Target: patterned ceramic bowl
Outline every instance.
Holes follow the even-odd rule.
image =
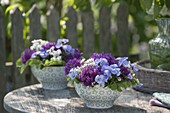
[[[46,67],[42,69],[37,69],[34,65],[33,67],[32,65],[31,70],[33,74],[42,85],[43,88],[45,89],[54,90],[58,90],[63,89],[67,87],[67,82],[64,71],[64,67],[63,66],[59,67]]]
[[[81,83],[79,84],[75,83],[75,88],[79,96],[84,99],[85,103],[87,107],[92,108],[101,109],[108,108],[112,107],[115,100],[119,97],[120,93],[120,92],[112,90],[106,87],[104,88],[99,86],[91,87],[87,87],[81,84]]]

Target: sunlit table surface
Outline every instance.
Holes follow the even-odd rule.
[[[116,100],[114,105],[112,108],[106,109],[95,109],[87,108],[83,101],[84,100],[79,97],[74,89],[75,88],[68,88],[61,90],[53,90],[55,91],[50,90],[46,90],[42,89],[40,84],[35,84],[37,85],[32,85],[17,89],[13,91],[8,93],[4,98],[4,107],[8,112],[13,113],[170,113],[170,110],[161,107],[151,106],[149,104],[149,100],[153,97],[151,94],[147,94],[133,90],[134,89],[128,89],[122,92],[118,99]]]

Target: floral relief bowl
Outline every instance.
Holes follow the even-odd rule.
[[[74,86],[75,84],[75,89],[79,96],[84,99],[86,106],[90,108],[101,109],[109,108],[113,106],[115,100],[119,97],[120,94],[121,93],[116,90],[111,90],[110,88],[104,87],[100,87],[99,85],[92,87],[87,87],[85,86],[81,83],[77,84],[75,81]]]
[[[64,66],[56,67],[51,67],[53,66],[47,67],[42,68],[44,69],[39,69],[35,67],[37,66],[31,66],[31,70],[33,74],[42,85],[42,88],[50,90],[58,90],[63,89],[67,87],[67,82],[64,71]]]

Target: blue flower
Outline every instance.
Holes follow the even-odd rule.
[[[75,50],[74,48],[73,48],[69,45],[65,45],[64,44],[63,49],[66,53],[67,54],[73,54]]]
[[[43,59],[44,59],[49,56],[49,53],[42,49],[42,50],[39,51],[39,56]]]
[[[78,74],[78,70],[77,72],[75,68],[72,68],[69,73],[68,75],[72,80],[76,77],[77,77],[79,73]]]
[[[40,50],[32,54],[31,58],[36,58],[38,56],[42,58],[43,59],[44,59],[49,56],[49,53],[47,52],[43,49]]]
[[[131,73],[128,74],[128,79],[132,80],[133,78]]]
[[[66,44],[70,41],[67,39],[62,38],[64,39],[58,39],[57,44]]]
[[[120,57],[122,58],[117,58],[118,62],[118,66],[120,67],[121,65],[128,66],[129,65],[129,61],[127,61],[128,57]]]
[[[56,48],[60,48],[64,45],[68,43],[70,41],[67,39],[58,39],[57,44],[55,46]]]
[[[108,70],[104,70],[104,75],[105,75],[109,78],[113,77],[111,76],[111,72]]]
[[[106,60],[108,59],[102,58],[99,59],[98,57],[95,61],[95,64],[97,68],[102,67],[104,65],[109,65],[108,61]]]
[[[104,75],[97,75],[95,78],[95,82],[97,82],[100,86],[104,87],[105,83],[106,81],[107,83],[108,77]]]
[[[113,74],[119,76],[121,74],[120,69],[121,68],[118,68],[117,64],[112,64],[114,65],[106,66],[104,65],[101,70],[104,72],[105,70],[109,70],[111,74]]]
[[[137,72],[138,70],[138,68],[134,65],[136,64],[131,64],[131,66],[134,72]]]

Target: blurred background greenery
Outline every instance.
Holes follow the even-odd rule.
[[[49,5],[54,5],[59,12],[61,17],[60,25],[61,27],[61,37],[66,37],[66,31],[65,31],[67,18],[65,17],[65,13],[67,9],[68,6],[72,6],[79,12],[81,12],[91,10],[94,12],[94,16],[95,22],[94,24],[95,28],[95,39],[98,40],[99,34],[99,23],[98,25],[99,10],[103,5],[109,7],[111,11],[112,23],[111,27],[112,37],[112,44],[113,42],[112,52],[115,56],[118,55],[117,49],[116,46],[116,29],[117,31],[116,22],[116,11],[120,3],[120,2],[124,2],[127,4],[129,11],[129,16],[128,18],[129,28],[130,48],[129,53],[132,54],[144,53],[148,50],[148,46],[147,45],[149,40],[155,37],[158,31],[157,26],[154,19],[156,18],[169,17],[170,13],[169,8],[170,10],[170,0],[1,0],[0,5],[2,8],[5,14],[6,26],[6,34],[7,34],[6,38],[7,42],[9,42],[7,45],[7,49],[10,48],[11,42],[10,44],[11,38],[11,31],[10,10],[14,9],[15,7],[19,7],[20,10],[24,12],[23,15],[25,17],[24,30],[24,38],[26,42],[29,38],[29,30],[28,23],[29,25],[28,12],[30,8],[31,8],[33,4],[36,4],[42,15],[41,18],[43,39],[46,39],[46,17],[47,9],[51,6]],[[82,49],[82,44],[81,46],[82,38],[82,26],[80,21],[77,26],[78,26],[79,44],[79,48]],[[11,55],[9,50],[8,54],[8,58],[7,61],[11,61]],[[96,41],[95,50],[98,51],[98,41]],[[28,45],[30,44],[26,43],[25,47],[30,46]],[[147,55],[145,56],[143,57],[147,57]]]

